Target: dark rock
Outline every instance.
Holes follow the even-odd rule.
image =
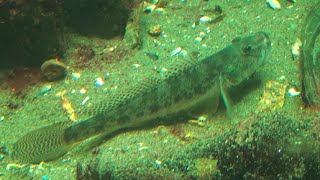
[[[66,73],[66,69],[67,69],[66,65],[60,61],[59,61],[55,59],[51,59],[46,61],[42,64],[41,69],[42,73],[45,79],[49,81],[54,81],[59,80],[65,77]]]

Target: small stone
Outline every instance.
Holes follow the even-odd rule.
[[[288,90],[288,94],[291,96],[297,96],[301,94],[301,93],[297,88],[293,87]]]
[[[281,9],[281,4],[277,1],[279,0],[266,0],[267,4],[273,9]]]
[[[199,22],[204,23],[213,21],[212,20],[212,18],[208,16],[202,16],[201,18],[200,16]]]
[[[49,81],[54,81],[58,80],[63,79],[66,75],[67,66],[62,62],[57,60],[58,59],[51,59],[44,62],[41,67],[41,71],[45,79]]]
[[[80,95],[81,94],[84,94],[88,91],[86,89],[82,88],[79,90]]]
[[[98,86],[102,86],[104,83],[103,79],[100,77],[98,77],[95,82],[95,85]]]
[[[161,160],[155,160],[155,165],[157,166],[161,166],[162,162]]]
[[[81,74],[77,72],[76,72],[72,73],[73,80],[74,79],[76,80],[80,78]]]
[[[5,117],[6,116],[0,116],[0,122],[4,121]],[[1,158],[0,157],[0,159],[1,159]]]
[[[148,31],[148,33],[152,36],[156,37],[160,35],[161,33],[161,26],[160,25],[157,25],[150,27]]]

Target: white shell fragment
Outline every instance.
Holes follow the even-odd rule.
[[[142,65],[138,64],[133,64],[133,68],[136,69],[137,69]]]
[[[199,37],[196,37],[195,39],[195,43],[196,41],[197,43],[202,41],[203,38]]]
[[[104,83],[103,79],[100,77],[98,77],[95,82],[95,85],[98,86],[102,86]]]
[[[181,54],[182,49],[183,48],[179,47],[177,48],[171,52],[171,56],[174,56],[179,54],[180,52]]]
[[[291,49],[292,57],[294,60],[298,58],[299,58],[300,54],[300,48],[302,45],[302,43],[300,39],[297,39],[295,43],[292,45]]]
[[[160,73],[164,73],[168,71],[168,69],[166,68],[161,68]]]
[[[80,95],[81,94],[84,94],[88,91],[86,89],[82,88],[79,90]]]
[[[38,93],[38,95],[44,95],[49,92],[52,88],[52,85],[50,84],[46,84],[48,85],[44,85],[40,90]]]
[[[212,20],[212,18],[208,16],[202,16],[201,18],[200,16],[199,22],[203,23],[207,22],[211,22]]]
[[[294,87],[290,88],[288,91],[289,95],[293,96],[297,96],[301,94],[301,92],[297,89]]]
[[[165,8],[156,8],[156,10],[155,11],[159,13],[165,13],[167,12],[163,9]]]
[[[2,122],[5,118],[5,116],[0,116],[0,122]]]
[[[151,4],[147,6],[145,10],[149,12],[152,12],[156,7],[156,5],[155,4]]]
[[[81,103],[82,106],[85,105],[90,98],[91,97],[87,96],[85,98]]]
[[[273,9],[281,9],[281,6],[279,2],[277,1],[279,0],[266,0],[266,3]]]
[[[202,41],[206,34],[205,32],[200,32],[198,37],[195,38],[195,42],[201,42]]]
[[[73,80],[74,79],[79,79],[81,75],[80,73],[76,72],[72,73]]]
[[[162,162],[161,160],[155,160],[155,165],[157,166],[161,166]]]

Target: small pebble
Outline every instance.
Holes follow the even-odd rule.
[[[297,89],[294,87],[290,88],[288,91],[289,95],[293,96],[297,96],[301,94],[301,92]]]
[[[51,91],[52,87],[52,85],[50,84],[46,84],[48,85],[44,85],[37,94],[40,95],[44,95],[50,91]]]
[[[174,56],[180,53],[181,53],[182,49],[183,48],[179,47],[177,48],[170,53],[172,55],[170,56]]]
[[[45,175],[41,177],[41,180],[49,180],[50,179],[48,175]]]
[[[0,154],[0,160],[4,159],[5,155],[1,153]]]
[[[195,40],[195,42],[199,43],[200,42],[204,39],[200,37],[196,37]]]
[[[160,25],[157,25],[150,27],[148,31],[148,33],[152,36],[156,37],[160,35],[161,33],[161,26]]]
[[[281,6],[279,2],[277,1],[279,0],[266,0],[266,3],[273,9],[281,9]]]
[[[105,75],[107,78],[111,76],[111,74],[110,73],[106,73]]]
[[[136,69],[137,69],[142,65],[138,64],[133,64],[133,68]]]
[[[156,7],[156,5],[155,4],[151,4],[146,7],[144,12],[147,14],[149,14],[149,13],[153,12]]]
[[[168,71],[168,69],[166,68],[161,68],[160,73],[164,73]]]
[[[162,162],[161,160],[155,160],[156,167],[157,166],[161,166]]]
[[[293,60],[298,59],[300,55],[300,48],[302,45],[302,43],[300,39],[297,39],[295,43],[293,44],[291,48],[292,56]]]
[[[102,86],[104,83],[103,79],[100,77],[98,77],[95,82],[95,85],[98,86]]]
[[[84,94],[88,91],[86,89],[82,88],[79,90],[80,95],[81,94]]]
[[[62,79],[66,76],[67,67],[63,62],[59,61],[56,59],[52,59],[45,61],[41,66],[41,71],[44,77],[47,81],[54,81]]]
[[[103,91],[105,93],[109,92],[108,91],[108,88],[104,88]]]
[[[72,72],[72,77],[75,79],[79,79],[81,75],[80,73],[74,72],[73,74]]]
[[[203,23],[207,22],[211,22],[212,20],[212,18],[207,16],[203,16],[201,17],[200,17],[199,21]]]

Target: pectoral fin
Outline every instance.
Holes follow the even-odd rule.
[[[220,90],[221,96],[223,100],[224,104],[226,108],[228,118],[232,119],[233,115],[233,104],[232,100],[227,91],[225,87],[221,78],[220,79]]]

